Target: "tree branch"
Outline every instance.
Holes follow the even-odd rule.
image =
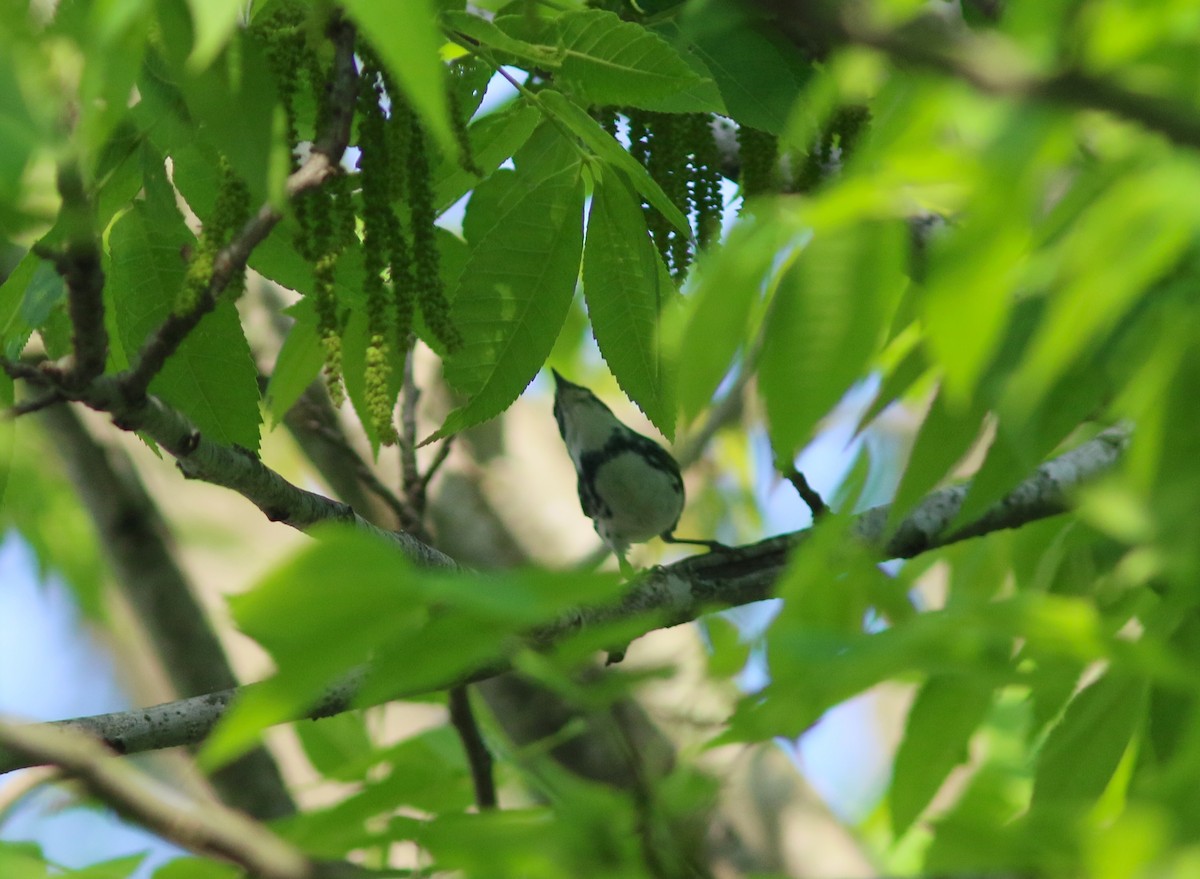
[[[891,534],[886,532],[889,506],[876,507],[857,516],[851,532],[882,559],[907,558],[965,539],[1020,526],[1069,511],[1071,493],[1090,480],[1115,466],[1129,442],[1128,429],[1114,428],[1048,462],[975,521],[950,531],[969,489],[969,483],[932,492]],[[527,644],[540,649],[579,629],[635,618],[653,619],[647,630],[683,624],[716,609],[772,598],[774,585],[786,567],[789,553],[812,532],[805,529],[723,552],[701,554],[645,572],[621,601],[608,606],[582,609],[527,634]],[[223,714],[237,690],[226,691],[134,711],[52,722],[49,726],[73,726],[89,731],[123,754],[194,743],[203,739]],[[355,674],[327,692],[307,717],[326,717],[350,708],[360,679]],[[507,669],[508,661],[499,658],[458,680],[443,682],[436,690],[491,677]],[[0,773],[30,765],[18,756],[0,752]],[[395,693],[392,698],[404,698],[415,693]]]
[[[57,271],[63,277],[67,290],[67,308],[72,327],[72,346],[74,359],[67,376],[73,384],[83,384],[103,372],[108,352],[108,337],[104,322],[103,290],[104,278],[92,207],[79,168],[74,162],[65,161],[58,166],[56,182],[62,203],[58,220],[66,240],[59,249],[35,244],[35,252],[53,262]]]
[[[63,459],[67,474],[93,520],[104,552],[116,578],[147,633],[177,694],[188,696],[236,686],[237,681],[223,649],[174,554],[167,525],[139,479],[127,455],[96,440],[71,406],[58,406],[41,415],[49,435],[47,444]],[[277,765],[261,746],[212,774],[211,781],[223,801],[263,821],[292,814],[296,809]]]
[[[252,252],[269,234],[284,215],[279,208],[268,201],[215,257],[209,287],[190,310],[169,316],[145,341],[132,366],[121,378],[123,392],[131,400],[137,401],[145,395],[151,382],[187,336],[216,305],[221,294],[235,277],[243,271]],[[307,159],[287,180],[285,191],[289,199],[319,186],[339,170],[341,158],[350,139],[357,84],[357,71],[354,60],[355,30],[349,22],[339,17],[331,23],[329,33],[336,49],[329,85],[330,123],[314,144]]]
[[[278,521],[304,532],[323,522],[343,522],[373,533],[397,545],[416,564],[429,567],[457,567],[452,559],[407,533],[387,531],[370,523],[348,505],[297,487],[266,466],[249,450],[210,441],[181,413],[150,394],[138,402],[126,398],[119,376],[100,376],[82,388],[73,389],[59,386],[59,378],[51,363],[44,371],[29,364],[5,361],[2,366],[10,376],[26,380],[35,386],[60,391],[65,397],[111,415],[116,426],[128,431],[143,431],[177,459],[177,465],[185,477],[198,479],[236,491],[256,505],[272,521]]]
[[[75,731],[43,725],[18,725],[0,721],[0,747],[35,764],[52,764],[79,778],[95,796],[164,838],[200,855],[224,857],[244,868],[250,875],[267,879],[309,879],[316,869],[302,853],[251,819],[218,804],[198,802],[179,803],[178,794],[116,757],[92,738]]]

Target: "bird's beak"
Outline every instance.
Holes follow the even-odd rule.
[[[552,368],[551,371],[553,375],[557,385],[561,387],[566,381],[556,370]]]

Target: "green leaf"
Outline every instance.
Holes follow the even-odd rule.
[[[1195,203],[1187,195],[1199,184],[1191,164],[1164,162],[1138,175],[1132,174],[1116,183],[1073,227],[1060,245],[1058,257],[1063,277],[1047,305],[1047,313],[1004,397],[1005,407],[1016,413],[1032,409],[1075,362],[1086,362],[1099,343],[1154,281],[1168,271],[1192,239],[1197,218]]]
[[[547,90],[539,94],[540,103],[549,110],[592,150],[601,158],[626,174],[641,195],[679,230],[690,237],[691,228],[685,216],[663,191],[641,163],[628,152],[585,111],[559,93],[552,90]]]
[[[214,311],[203,318],[151,383],[149,390],[186,414],[207,437],[224,444],[236,444],[251,450],[258,449],[260,416],[257,371],[234,304],[223,299]],[[107,268],[106,307],[124,352],[135,352],[169,315],[186,271],[181,250],[193,241],[176,213],[174,219],[141,203],[119,220],[109,238],[110,253],[121,256],[110,260]]]
[[[468,128],[472,157],[476,165],[486,176],[525,144],[541,120],[541,115],[532,105],[521,103],[501,112],[491,114],[473,122]],[[480,179],[462,168],[461,164],[452,156],[444,156],[433,176],[434,204],[436,212],[441,214],[479,183]]]
[[[244,0],[188,0],[195,32],[193,48],[187,63],[190,69],[197,71],[207,68],[222,50],[235,30],[241,15],[246,6]]]
[[[35,274],[45,271],[48,266],[30,250],[25,253],[18,264],[0,286],[0,340],[3,344],[4,357],[16,360],[24,348],[35,326],[29,322],[26,302]]]
[[[902,267],[905,256],[905,231],[900,224],[888,221],[870,221],[849,227],[821,229],[780,280],[766,325],[760,372],[760,388],[766,403],[771,437],[777,454],[786,458],[809,441],[818,422],[866,372],[867,365],[877,351],[903,284]]]
[[[159,867],[154,873],[154,879],[237,879],[245,875],[241,869],[231,864],[198,858],[177,858]]]
[[[474,248],[452,302],[452,320],[465,339],[463,348],[446,362],[445,377],[456,388],[472,397],[466,405],[452,412],[434,438],[449,435],[496,416],[515,400],[545,361],[565,318],[578,277],[583,238],[582,222],[583,190],[577,153],[557,135],[546,132],[560,146],[543,150],[542,141],[531,144],[546,161],[525,169],[518,160],[518,174],[523,186],[528,178],[539,182],[522,191]]]
[[[387,0],[348,0],[343,5],[379,54],[430,132],[444,151],[453,154],[457,153],[457,144],[452,130],[445,81],[444,67],[439,54],[443,42],[434,8],[430,0],[406,0],[402,4]]]
[[[756,216],[733,227],[724,246],[701,256],[694,270],[696,285],[685,301],[689,313],[678,356],[678,362],[688,367],[679,371],[679,401],[685,418],[691,420],[708,406],[719,386],[732,367],[736,354],[748,344],[754,306],[762,301],[764,287],[781,250],[795,231],[780,217],[760,218]]]
[[[968,759],[968,746],[973,735],[986,716],[993,693],[987,682],[962,675],[938,675],[928,679],[918,692],[909,713],[904,735],[896,754],[889,797],[893,835],[899,839],[930,802],[951,770]]]
[[[665,40],[637,23],[622,20],[610,11],[592,9],[565,13],[557,19],[558,38],[563,57],[560,78],[584,104],[644,107],[653,109],[656,102],[696,86],[702,79]]]
[[[1068,705],[1061,721],[1052,729],[1039,754],[1032,800],[1033,807],[1076,801],[1092,801],[1104,791],[1145,715],[1148,685],[1143,679],[1110,671],[1080,691]]]
[[[317,720],[311,723],[296,724],[295,730],[309,762],[323,776],[345,780],[355,780],[355,775],[346,772],[362,763],[365,756],[371,753],[373,746],[364,721],[363,713],[359,711],[350,711]]]
[[[202,756],[209,767],[226,762],[251,747],[265,727],[300,716],[331,683],[372,656],[379,646],[403,629],[419,628],[428,617],[409,563],[395,546],[348,526],[331,526],[319,530],[319,538],[274,570],[248,592],[230,598],[230,605],[239,628],[269,651],[277,666],[276,676],[245,690],[206,743]],[[336,587],[337,601],[329,601],[330,589]]]
[[[597,179],[589,214],[583,272],[584,291],[594,335],[603,357],[624,392],[668,439],[673,438],[675,410],[670,392],[671,370],[665,368],[657,339],[658,320],[664,303],[676,293],[673,285],[661,286],[664,273],[660,268],[661,260],[647,232],[641,207],[620,172],[612,171]]]
[[[253,202],[260,203],[267,198],[271,166],[274,152],[288,149],[282,142],[282,129],[275,126],[278,97],[265,55],[257,41],[239,33],[235,37],[238,43],[237,50],[226,53],[224,63],[213,65],[199,75],[192,75],[179,71],[180,85],[195,121],[192,137],[197,137],[226,157],[250,189]],[[207,173],[214,176],[217,170],[210,161]],[[238,107],[238,112],[230,112],[230,106]]]
[[[732,0],[689,5],[680,25],[683,36],[711,72],[719,88],[729,115],[740,124],[778,135],[783,132],[795,101],[811,74],[811,66],[802,59],[797,48],[779,33],[770,31],[741,4]]]
[[[442,18],[448,27],[477,42],[521,61],[526,61],[537,67],[552,70],[560,66],[562,59],[561,53],[556,47],[532,43],[509,34],[492,22],[472,14],[456,11],[445,11]]]
[[[287,310],[294,320],[282,345],[266,389],[265,400],[273,425],[281,424],[288,411],[310,384],[318,377],[324,363],[324,351],[317,332],[317,321],[311,300],[305,298]]]

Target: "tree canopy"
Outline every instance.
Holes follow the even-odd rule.
[[[122,639],[128,605],[176,699],[134,710],[37,724],[0,716],[0,773],[48,763],[83,783],[75,789],[190,853],[152,871],[164,879],[394,875],[522,876],[971,875],[1190,876],[1198,850],[1200,454],[1194,395],[1200,384],[1200,103],[1200,22],[1194,3],[853,0],[496,0],[255,0],[62,0],[12,4],[0,18],[0,396],[0,519],[70,591],[93,625]],[[540,374],[550,366],[591,387],[639,431],[659,433],[684,468],[690,500],[679,533],[719,539],[726,548],[663,557],[657,544],[633,553],[642,571],[626,582],[578,537],[586,528]],[[871,727],[889,768],[867,805],[822,804],[782,754],[864,695],[880,712]],[[243,545],[244,580],[225,584],[186,557],[205,538],[188,511],[205,504],[232,522],[255,507],[270,524]],[[36,845],[0,841],[0,875],[59,875]],[[253,682],[236,673],[237,630],[265,650],[270,668]],[[81,872],[115,879],[152,872],[134,856]],[[189,756],[170,767],[123,756],[182,746]],[[813,783],[837,772],[805,762]]]

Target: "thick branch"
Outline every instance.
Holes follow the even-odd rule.
[[[84,383],[103,372],[108,352],[108,337],[104,322],[103,290],[104,274],[101,265],[101,254],[94,223],[93,210],[79,169],[74,163],[66,162],[58,167],[57,186],[62,200],[60,223],[66,239],[61,250],[38,249],[40,253],[53,261],[67,288],[67,306],[72,328],[72,340],[74,359],[69,379],[76,384]]]
[[[65,463],[66,471],[91,517],[112,571],[151,640],[177,694],[188,696],[233,687],[238,683],[220,643],[175,557],[166,523],[138,477],[130,460],[121,450],[101,444],[93,437],[72,406],[56,406],[42,415],[54,448]],[[296,811],[278,768],[265,748],[258,748],[212,775],[211,781],[223,801],[261,820],[272,820]]]
[[[852,532],[882,559],[906,558],[968,538],[1012,528],[1069,511],[1071,494],[1087,481],[1112,468],[1123,454],[1130,435],[1118,427],[1046,463],[975,521],[950,531],[970,485],[959,485],[933,492],[890,534],[885,531],[889,508],[883,505],[858,515]],[[620,620],[649,618],[648,628],[668,627],[694,620],[703,613],[771,598],[776,581],[786,566],[790,550],[808,537],[811,528],[723,552],[706,553],[646,572],[622,601],[606,607],[584,609],[528,634],[527,643],[534,648],[545,647],[575,630]],[[226,691],[135,711],[53,722],[88,730],[123,754],[199,742],[204,738],[223,714],[237,690]],[[338,713],[351,707],[357,688],[357,675],[330,690],[307,716],[315,718]],[[494,676],[509,667],[502,658],[458,680],[444,682],[437,690]],[[30,765],[14,755],[0,753],[0,773]],[[416,695],[396,692],[394,698]]]
[[[233,279],[243,271],[252,252],[268,235],[284,215],[279,208],[268,202],[249,220],[228,245],[216,255],[208,288],[191,310],[170,316],[147,338],[132,367],[122,378],[124,393],[133,401],[144,396],[152,380],[204,316],[215,308],[221,294]],[[355,30],[351,24],[339,18],[330,27],[335,49],[334,65],[329,86],[330,117],[328,126],[314,144],[308,158],[286,181],[286,194],[289,199],[319,186],[338,171],[342,155],[349,141],[354,110],[357,73],[354,61]]]

